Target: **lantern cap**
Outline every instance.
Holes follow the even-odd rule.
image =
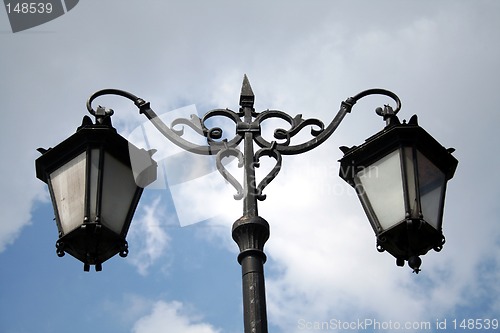
[[[413,145],[435,164],[438,168],[444,172],[447,181],[453,177],[458,164],[457,159],[451,154],[456,150],[453,148],[445,148],[425,130],[419,126],[417,115],[413,115],[407,123],[404,119],[402,124],[396,115],[393,115],[388,118],[387,124],[382,130],[365,140],[362,145],[349,147],[343,146],[339,148],[345,155],[338,161],[341,163],[340,176],[351,185],[353,185],[353,178],[356,172],[356,168],[362,167],[368,165],[372,162],[377,160],[401,146]]]
[[[99,106],[96,111],[96,120],[95,124],[89,116],[84,116],[81,124],[77,129],[75,133],[54,147],[44,148],[36,148],[42,155],[35,161],[37,178],[48,184],[49,173],[56,169],[70,159],[81,153],[89,146],[104,145],[112,155],[126,165],[134,167],[134,171],[137,185],[144,188],[156,180],[156,169],[154,171],[141,163],[144,157],[150,157],[157,151],[154,149],[147,150],[138,148],[117,133],[116,129],[112,125],[111,120],[112,110],[103,108]],[[156,162],[152,159],[148,159],[147,164],[156,168]]]

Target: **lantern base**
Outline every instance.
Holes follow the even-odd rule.
[[[102,263],[119,253],[121,257],[126,257],[128,253],[128,243],[124,238],[97,222],[92,222],[83,224],[78,228],[59,238],[56,244],[56,251],[58,256],[62,257],[66,252],[84,263],[84,271],[88,272],[93,264],[97,272],[102,270]]]
[[[408,261],[408,265],[412,268],[414,273],[418,273],[420,270],[421,260],[419,256],[424,255],[430,250],[433,249],[439,253],[445,241],[442,233],[423,220],[417,219],[409,219],[381,233],[377,237],[377,249],[381,252],[387,251],[396,258],[396,262],[397,266],[404,266],[405,261]]]

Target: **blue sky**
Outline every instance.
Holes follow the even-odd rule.
[[[0,9],[0,95],[2,102],[1,143],[0,246],[0,333],[118,332],[149,333],[155,332],[230,333],[243,331],[240,268],[236,260],[237,247],[231,238],[231,225],[241,214],[241,202],[232,200],[234,190],[216,173],[209,174],[202,183],[192,182],[173,188],[157,185],[145,190],[129,233],[130,257],[115,257],[104,263],[102,272],[83,272],[82,264],[71,256],[56,257],[57,231],[46,186],[35,177],[34,161],[39,155],[35,148],[54,146],[73,133],[86,113],[85,102],[92,92],[105,88],[125,89],[149,101],[156,112],[166,117],[196,111],[200,115],[213,108],[237,108],[243,75],[247,73],[256,96],[256,110],[277,109],[329,122],[343,100],[363,90],[378,87],[394,91],[402,100],[401,118],[408,119],[417,112],[420,125],[446,147],[454,147],[459,164],[455,177],[448,183],[444,220],[445,245],[441,253],[431,252],[423,257],[422,272],[415,276],[408,267],[398,268],[390,255],[376,252],[374,234],[352,189],[338,175],[339,146],[358,145],[385,125],[372,110],[389,101],[375,96],[359,102],[331,138],[316,150],[297,156],[285,156],[281,173],[266,189],[267,199],[259,204],[259,213],[271,224],[271,238],[267,243],[266,284],[270,332],[318,332],[300,323],[347,322],[374,320],[384,323],[431,323],[435,333],[436,321],[446,321],[451,332],[453,319],[500,319],[500,232],[497,213],[500,180],[496,174],[500,94],[500,3],[496,1],[278,1],[270,2],[200,1],[110,1],[82,1],[62,17],[23,32],[12,34],[6,12]],[[114,109],[113,124],[123,136],[137,141],[137,130],[149,126],[131,102],[119,98],[103,97],[98,103]],[[161,159],[176,151],[174,146],[148,130]],[[395,331],[355,328],[342,331]]]

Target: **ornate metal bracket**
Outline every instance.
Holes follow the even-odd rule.
[[[257,216],[257,209],[256,200],[264,200],[266,196],[262,193],[264,189],[279,173],[282,163],[282,155],[295,155],[314,149],[328,139],[338,127],[347,113],[350,113],[355,103],[362,98],[371,95],[386,95],[396,102],[395,110],[387,105],[383,108],[377,108],[376,112],[387,120],[401,109],[401,102],[397,95],[390,91],[383,89],[370,89],[362,92],[341,102],[340,109],[328,126],[318,119],[306,119],[300,114],[293,117],[282,111],[269,109],[261,112],[256,112],[253,106],[255,97],[247,77],[245,74],[240,97],[240,108],[238,112],[227,109],[215,109],[208,112],[201,118],[193,114],[190,119],[182,118],[174,120],[170,126],[166,125],[150,107],[150,103],[132,94],[122,90],[110,89],[101,90],[93,94],[87,101],[87,110],[99,119],[113,113],[109,110],[103,113],[103,107],[95,111],[92,107],[92,102],[97,98],[104,95],[117,95],[130,99],[139,109],[165,137],[178,146],[193,153],[205,155],[216,155],[216,165],[221,175],[236,189],[235,200],[245,199],[244,213],[253,216]],[[268,141],[261,135],[262,122],[272,118],[276,118],[286,121],[291,127],[287,129],[277,128],[274,132],[274,140]],[[224,117],[234,122],[235,126],[234,136],[229,139],[222,139],[224,135],[223,130],[218,127],[206,127],[206,120],[215,117]],[[256,186],[255,175],[255,168],[260,166],[259,161],[263,156],[274,158],[277,162],[270,172]],[[245,173],[243,184],[227,171],[222,162],[225,157],[234,157],[238,159],[238,167],[244,167]],[[185,125],[198,134],[206,138],[206,145],[197,145],[183,138]],[[306,142],[296,144],[292,144],[292,139],[306,127],[310,127],[311,139]],[[254,153],[254,142],[261,148]],[[239,144],[244,141],[242,152]]]

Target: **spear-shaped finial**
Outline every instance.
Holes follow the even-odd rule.
[[[253,92],[247,76],[245,73],[243,80],[240,97],[240,106],[243,107],[253,107],[255,96]]]

